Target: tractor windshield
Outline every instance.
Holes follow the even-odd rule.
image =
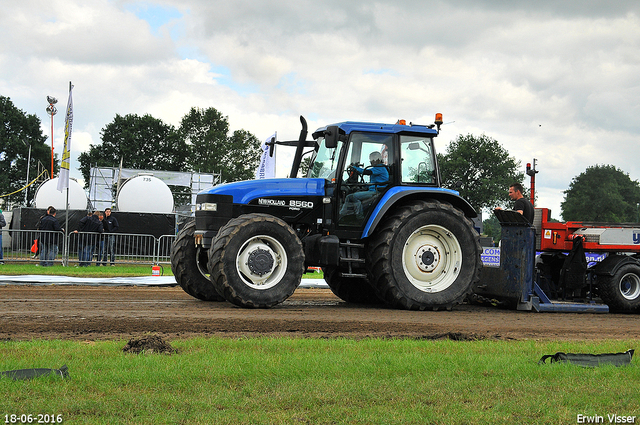
[[[339,157],[339,153],[342,146],[342,142],[338,142],[336,148],[326,148],[324,141],[322,137],[317,140],[319,147],[315,155],[311,160],[311,164],[308,172],[307,177],[312,178],[324,178],[330,180],[335,180],[336,173]]]

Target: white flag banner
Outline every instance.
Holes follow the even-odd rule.
[[[65,189],[69,187],[70,154],[70,148],[73,120],[73,109],[72,92],[73,86],[70,86],[68,102],[66,110],[65,126],[64,131],[65,136],[64,141],[64,148],[62,156],[60,171],[58,181],[57,190],[61,192]]]
[[[276,132],[262,143],[262,153],[260,163],[258,168],[256,171],[256,179],[275,178],[275,150],[274,152],[274,156],[270,156],[269,152],[271,148],[267,143],[275,142],[277,136],[277,132]]]

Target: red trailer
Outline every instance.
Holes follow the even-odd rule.
[[[574,296],[582,296],[599,297],[613,311],[630,312],[639,310],[640,304],[640,224],[636,223],[598,223],[573,221],[564,223],[549,222],[550,212],[547,208],[536,209],[536,218],[534,225],[536,232],[537,249],[540,253],[537,269],[540,275],[540,285],[547,285],[547,291],[563,297]],[[604,254],[604,260],[591,264],[586,261],[585,253]]]

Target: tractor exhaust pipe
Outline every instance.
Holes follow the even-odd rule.
[[[298,173],[302,158],[303,150],[304,149],[307,135],[307,123],[304,117],[300,116],[302,127],[298,141],[297,147],[292,166],[289,178],[296,178]]]

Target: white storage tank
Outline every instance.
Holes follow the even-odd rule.
[[[63,210],[67,209],[67,193],[66,189],[61,192],[57,190],[58,182],[58,177],[47,180],[38,187],[34,200],[35,208],[46,209],[50,206],[54,207],[58,210]],[[78,210],[87,209],[88,203],[87,195],[81,185],[74,178],[69,178],[69,204],[68,209],[76,209]]]
[[[142,174],[142,173],[125,181],[120,188],[117,195],[116,204],[118,211],[129,212],[164,213],[172,213],[174,206],[173,196],[168,186],[161,180],[155,177],[151,174]]]

